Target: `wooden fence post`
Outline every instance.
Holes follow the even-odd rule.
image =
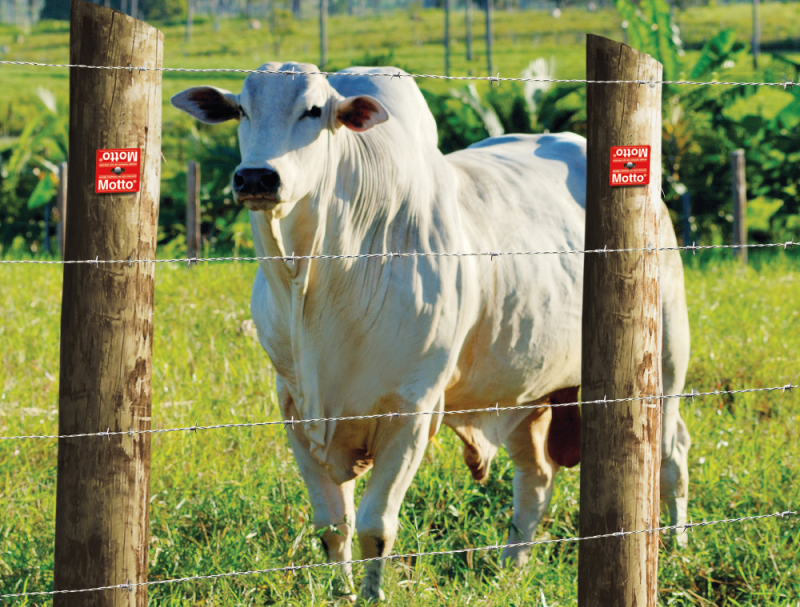
[[[587,38],[587,80],[655,81],[651,84],[587,84],[587,158],[586,249],[658,247],[661,206],[661,93],[662,66],[654,59],[623,44],[591,34]],[[585,255],[582,334],[582,401],[661,395],[663,387],[661,365],[662,352],[659,253],[641,251]],[[661,399],[645,400],[584,405],[582,409],[581,444],[580,537],[657,528],[659,513],[661,429]],[[578,596],[580,607],[655,607],[657,601],[658,532],[583,541],[579,545]],[[650,186],[610,187],[610,147],[622,145],[650,145]]]
[[[465,0],[465,31],[466,59],[468,62],[473,60],[472,51],[472,14],[473,10],[472,0]]]
[[[489,77],[493,76],[492,57],[492,53],[493,33],[492,29],[493,21],[493,0],[485,0],[486,4],[486,10],[485,14],[486,22],[486,30],[485,34],[486,38],[486,50],[487,70],[487,74]]]
[[[733,231],[732,244],[737,245],[747,244],[746,211],[746,181],[745,158],[743,149],[736,149],[731,154],[732,190],[733,216]],[[742,265],[747,265],[748,257],[746,248],[734,249],[734,255],[740,258]]]
[[[759,0],[752,0],[753,4],[753,21],[752,44],[753,68],[758,70],[758,62],[760,54],[760,43],[761,39],[760,30],[759,5]]]
[[[450,29],[451,0],[443,0],[444,18],[444,68],[445,76],[450,76],[450,52],[451,48]]]
[[[689,246],[692,242],[691,232],[692,234],[691,225],[691,194],[686,190],[682,195],[681,199],[682,201],[683,229],[683,246]]]
[[[58,251],[61,258],[64,259],[64,240],[67,209],[68,166],[68,162],[63,162],[59,164],[58,176],[57,199],[57,212],[58,220],[56,226],[56,236]]]
[[[186,229],[187,257],[190,258],[198,256],[201,248],[200,194],[201,174],[199,162],[193,161],[189,161],[187,171],[187,198]]]
[[[328,0],[319,0],[319,8],[320,60],[319,68],[323,70],[328,61]]]
[[[191,40],[192,34],[194,15],[194,0],[188,0],[187,5],[187,16],[185,36],[185,42],[189,42]]]
[[[154,281],[155,263],[97,263],[64,265],[61,328],[59,404],[59,434],[119,432],[124,434],[89,438],[59,439],[55,523],[54,590],[65,590],[140,583],[148,579],[150,434],[127,434],[150,429]],[[161,125],[161,71],[87,69],[75,67],[70,68],[69,218],[64,260],[100,260],[155,259],[159,193]],[[72,0],[70,63],[94,66],[162,66],[163,34],[152,27],[120,13],[82,0]],[[96,150],[110,148],[139,148],[141,164],[140,192],[133,194],[95,194]],[[146,586],[53,596],[54,607],[147,607]]]

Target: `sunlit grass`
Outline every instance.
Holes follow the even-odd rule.
[[[311,508],[282,428],[263,427],[160,435],[153,437],[150,578],[154,579],[318,562],[323,554],[310,524]],[[222,263],[191,268],[170,264],[157,267],[152,418],[156,427],[278,419],[272,367],[246,322],[254,265]],[[686,261],[693,350],[687,390],[737,389],[798,383],[800,264],[783,256],[756,258],[744,272],[732,261],[700,255]],[[692,436],[690,516],[696,521],[769,513],[800,505],[800,417],[798,391],[697,399],[682,406]],[[707,527],[693,531],[685,551],[661,551],[660,596],[665,605],[788,605],[800,599],[797,552],[800,524],[796,519]],[[56,433],[61,271],[58,266],[5,266],[0,306],[0,435]],[[438,550],[503,543],[510,522],[512,464],[502,452],[486,485],[475,484],[461,460],[459,443],[445,427],[432,443],[403,506],[397,553]],[[414,563],[392,563],[386,586],[391,605],[538,605],[541,592],[550,606],[575,604],[577,544],[536,547],[531,565],[523,571],[500,571],[495,553],[423,558]],[[52,589],[56,446],[54,440],[0,441],[0,593]],[[334,573],[325,568],[293,575],[275,574],[152,587],[149,594],[153,605],[334,605],[341,591]],[[573,469],[558,475],[556,494],[537,537],[572,537],[578,534],[579,471]],[[51,602],[39,599],[20,604],[45,605]]]

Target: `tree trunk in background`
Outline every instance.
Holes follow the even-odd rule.
[[[486,9],[485,13],[486,21],[486,49],[487,71],[488,76],[493,76],[492,56],[493,34],[492,30],[493,16],[493,0],[486,0]]]
[[[580,538],[658,527],[660,500],[662,360],[662,326],[659,253],[640,251],[586,256],[584,263],[581,396],[583,401],[653,396],[657,398],[602,404],[584,404],[581,416]],[[659,246],[661,207],[661,85],[615,84],[587,84],[587,152],[586,249],[641,249]],[[580,541],[578,564],[578,607],[657,607],[659,532]],[[586,47],[587,79],[605,81],[662,80],[663,68],[655,59],[618,42],[589,34]],[[626,145],[650,146],[650,185],[623,187],[610,187],[610,147]]]
[[[295,19],[300,19],[302,16],[302,9],[301,0],[292,0],[292,12]]]
[[[128,430],[145,431],[151,428],[151,393],[154,281],[155,263],[99,264],[95,267],[87,264],[66,264],[63,269],[59,398],[59,435],[110,431],[124,433],[106,438],[60,438],[58,444],[53,587],[57,591],[147,582],[149,536],[148,515],[150,480],[150,434],[127,434]],[[65,260],[155,259],[159,202],[161,144],[162,72],[70,68],[69,215]],[[70,63],[98,66],[140,65],[162,67],[163,34],[150,26],[83,0],[72,0]],[[95,164],[97,149],[139,148],[141,160],[141,192],[130,194],[95,194]],[[96,592],[55,594],[53,607],[147,607],[147,586],[132,586],[126,590],[119,588]]]
[[[472,61],[472,8],[473,10],[472,0],[465,0],[465,25],[466,31],[465,35],[466,53],[466,61]]]
[[[328,0],[319,0],[319,23],[320,45],[320,69],[324,69],[324,67],[328,61]]]

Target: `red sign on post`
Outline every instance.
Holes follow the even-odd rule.
[[[134,193],[140,191],[140,172],[141,152],[137,147],[130,149],[121,149],[97,150],[96,165],[96,184],[95,193]]]
[[[610,186],[641,186],[650,184],[650,154],[651,146],[611,146],[610,181]]]

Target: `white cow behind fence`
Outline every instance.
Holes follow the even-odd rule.
[[[363,559],[388,555],[396,538],[400,506],[429,442],[443,421],[465,442],[464,455],[474,477],[483,480],[500,445],[505,445],[515,466],[512,542],[531,541],[552,494],[554,476],[560,465],[575,465],[579,458],[579,410],[568,407],[503,412],[503,407],[532,403],[574,402],[580,382],[582,255],[464,256],[261,262],[250,305],[261,343],[275,365],[281,410],[284,419],[325,418],[382,413],[482,408],[499,403],[501,414],[433,415],[294,425],[286,430],[308,490],[329,561],[350,560],[352,535],[357,531]],[[208,123],[238,119],[242,161],[232,180],[236,199],[250,209],[256,253],[261,256],[411,252],[468,252],[582,249],[584,240],[586,141],[573,134],[497,137],[445,157],[438,151],[436,124],[414,80],[369,76],[397,72],[396,68],[352,68],[334,76],[250,74],[238,96],[209,86],[189,89],[173,97],[173,105]],[[689,357],[689,337],[681,261],[678,252],[662,253],[665,393],[681,392]],[[673,524],[685,522],[688,479],[686,460],[690,441],[675,398],[664,403],[662,489]],[[372,600],[379,597],[384,560],[367,563],[361,594]],[[353,494],[356,478],[374,468],[356,514]],[[520,565],[527,560],[530,548],[504,549],[503,558]],[[661,245],[676,245],[667,210],[663,211]],[[272,64],[259,69],[317,71],[311,64]]]

